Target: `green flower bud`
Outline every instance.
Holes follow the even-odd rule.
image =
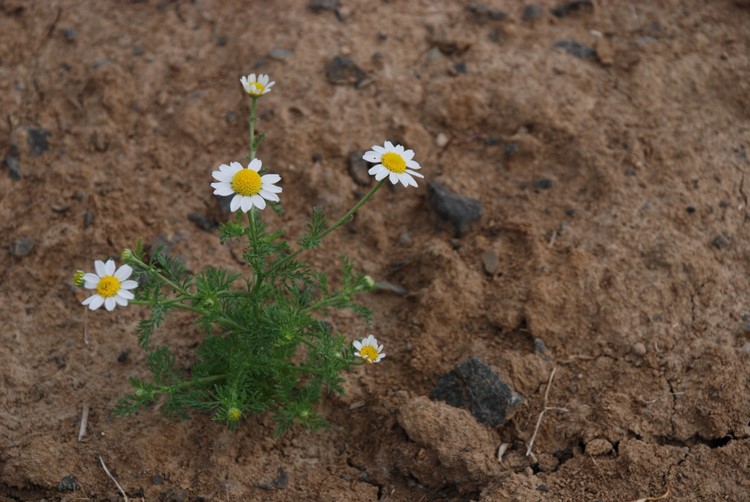
[[[85,282],[83,278],[85,274],[83,270],[78,270],[74,273],[73,278],[73,284],[78,287],[83,287],[83,286]]]
[[[364,281],[367,286],[367,287],[371,289],[375,287],[375,282],[372,277],[371,277],[368,275],[365,276],[364,277]]]
[[[121,262],[126,263],[133,259],[133,253],[131,249],[127,248],[125,248],[121,253],[120,258]]]
[[[236,407],[232,407],[228,409],[227,414],[228,419],[232,422],[237,422],[240,418],[242,413],[241,410]]]

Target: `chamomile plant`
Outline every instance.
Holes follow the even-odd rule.
[[[273,83],[266,74],[242,76],[241,84],[250,101],[248,161],[222,160],[212,173],[213,194],[231,198],[229,206],[234,216],[220,228],[220,242],[241,241],[246,247],[242,256],[248,268],[245,275],[213,266],[194,274],[163,249],[146,250],[141,244],[122,252],[119,268],[113,260],[94,262],[95,273],[75,272],[74,284],[93,291],[82,303],[91,310],[139,305],[148,308],[151,314],[139,323],[136,334],[140,347],[146,352],[149,376],[130,379],[134,391],[122,398],[114,408],[117,415],[128,415],[153,405],[169,417],[188,417],[191,410],[201,410],[234,429],[249,415],[272,412],[279,434],[296,423],[312,429],[327,425],[314,408],[326,392],[343,393],[341,373],[354,366],[380,363],[385,356],[382,346],[372,334],[357,340],[336,331],[329,320],[336,309],[352,309],[370,324],[372,313],[355,299],[358,295],[375,289],[373,279],[356,272],[347,258],[333,288],[326,274],[312,269],[302,258],[304,253],[320,246],[324,238],[347,222],[387,182],[417,187],[420,166],[414,159],[414,152],[386,140],[383,146],[375,145],[362,157],[373,165],[369,172],[375,177],[374,187],[333,224],[315,207],[305,233],[294,243],[287,241],[281,231],[269,229],[261,216],[269,207],[275,210],[283,195],[282,183],[295,182],[273,172],[256,154],[264,135],[256,133],[256,108],[259,100],[272,90]],[[179,364],[169,345],[157,343],[156,329],[177,309],[190,312],[203,336],[190,362]]]

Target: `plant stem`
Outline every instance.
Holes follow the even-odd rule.
[[[256,109],[257,101],[258,97],[254,96],[251,99],[251,111],[249,119],[250,153],[250,162],[256,157],[257,146],[255,142],[255,131],[256,113]]]

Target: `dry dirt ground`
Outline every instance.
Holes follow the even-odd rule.
[[[0,1],[0,224],[3,245],[0,254],[0,500],[123,500],[100,457],[131,500],[335,500],[629,501],[666,494],[664,500],[750,500],[750,248],[747,224],[750,160],[750,4],[731,0],[601,0],[572,2],[500,0],[182,1]],[[220,245],[212,223],[226,219],[209,186],[212,169],[245,156],[247,104],[238,77],[251,72],[270,73],[277,86],[261,101],[259,129],[269,132],[259,157],[283,178],[285,215],[266,214],[271,226],[299,236],[314,205],[340,215],[364,193],[367,181],[349,173],[349,156],[390,138],[413,148],[426,176],[418,189],[380,191],[350,226],[333,235],[310,261],[335,276],[341,253],[352,257],[360,270],[398,287],[366,297],[388,357],[381,364],[348,372],[345,397],[327,397],[319,406],[333,427],[313,434],[297,428],[276,440],[269,416],[248,419],[234,433],[200,413],[187,421],[169,422],[153,410],[125,419],[112,417],[112,405],[128,389],[127,378],[147,374],[135,337],[140,308],[88,312],[79,304],[85,294],[71,286],[71,274],[140,240],[165,243],[195,271],[207,265],[238,267],[237,250]],[[506,423],[493,427],[480,423],[468,412],[428,398],[439,377],[471,357],[479,357],[525,399]],[[427,179],[482,202],[482,216],[459,236],[437,213],[428,196]],[[173,317],[155,337],[172,345],[187,367],[201,335],[188,315]],[[365,334],[357,319],[343,315],[330,321],[351,339]],[[84,405],[90,409],[86,435],[77,439]],[[526,450],[545,404],[546,410],[530,453]],[[337,55],[357,66],[328,67]]]

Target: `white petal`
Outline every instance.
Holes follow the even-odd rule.
[[[243,168],[242,164],[238,162],[234,161],[236,162],[231,162],[231,163],[227,171],[228,172],[233,176],[238,172],[242,170]]]
[[[424,178],[424,176],[420,173],[407,169],[405,172],[413,176],[416,176],[420,178]]]
[[[117,295],[113,297],[115,302],[119,305],[124,307],[128,305],[128,300],[118,294],[119,295]]]
[[[227,172],[221,171],[216,171],[212,172],[212,177],[216,180],[220,182],[231,182],[233,177],[233,175]]]
[[[353,343],[353,345],[357,350],[358,351],[362,349],[362,344],[360,341],[356,340]]]
[[[245,196],[242,201],[241,206],[241,210],[246,213],[253,208],[253,199],[254,198]]]
[[[404,186],[408,186],[410,185],[415,187],[419,187],[418,186],[416,182],[412,176],[407,173],[403,173],[402,175],[401,173],[401,181]]]
[[[269,80],[269,76],[265,74],[261,75],[259,75],[258,80],[258,82],[262,84],[264,86],[266,86]]]
[[[379,153],[374,151],[369,151],[364,154],[362,158],[368,162],[374,163],[378,163],[381,162],[382,158],[382,154]]]
[[[84,284],[84,288],[89,289],[96,289],[98,285],[100,279],[97,277],[95,281],[85,281]]]
[[[276,186],[272,184],[264,184],[266,183],[262,184],[262,189],[273,193],[280,193],[284,190],[280,187]]]
[[[405,150],[402,154],[403,159],[406,161],[412,160],[414,156],[414,154],[413,150],[409,149],[410,150]]]
[[[95,262],[95,266],[96,274],[100,277],[102,277],[106,275],[106,270],[104,262],[100,260],[96,260]]]
[[[253,195],[252,197],[251,195],[252,203],[261,210],[266,208],[266,204],[265,200],[260,196],[258,195]]]
[[[271,88],[275,83],[275,81],[270,81],[266,86],[266,92],[268,92],[272,89]]]
[[[389,181],[393,184],[397,184],[397,183],[399,180],[399,174],[395,173],[396,172],[391,172],[389,175]]]
[[[394,151],[395,149],[394,145],[389,141],[385,141],[384,146],[384,147],[386,150],[387,151]]]
[[[104,298],[102,296],[98,295],[94,295],[83,301],[88,303],[89,308],[92,310],[96,310],[100,307],[101,307],[104,302]]]
[[[267,183],[271,183],[271,184],[279,182],[282,178],[277,174],[267,174],[260,177],[263,184]]]
[[[113,275],[115,272],[116,267],[114,261],[110,259],[105,264],[105,271],[107,276]]]
[[[134,289],[138,287],[138,283],[136,281],[132,280],[126,280],[121,282],[121,290],[129,290]]]
[[[421,168],[419,164],[415,161],[411,160],[407,160],[406,162],[406,166],[409,168],[414,169],[419,169]]]
[[[134,270],[129,265],[125,264],[120,267],[113,275],[120,281],[124,281],[128,279]]]
[[[248,82],[252,83],[255,82],[256,82],[256,75],[257,74],[253,73],[249,75],[248,76]]]
[[[375,180],[380,181],[388,176],[390,172],[385,168],[381,166],[380,170],[378,170],[375,174]]]
[[[255,158],[249,163],[247,168],[252,170],[256,172],[259,171],[262,166],[262,161],[259,159]]]
[[[384,147],[377,145],[373,145],[372,149],[377,153],[381,154],[381,155],[387,151]]]
[[[280,200],[279,196],[262,188],[259,193],[259,195],[267,200],[273,201],[275,202],[279,202]]]
[[[86,283],[90,283],[93,282],[97,284],[100,279],[101,278],[97,275],[92,273],[88,273],[84,274],[83,279]],[[90,286],[86,286],[87,288]]]
[[[386,357],[386,355],[384,354],[380,354],[375,361],[375,363],[377,363],[381,361],[382,359]]]
[[[109,297],[105,299],[104,304],[106,310],[111,311],[115,309],[116,303],[115,299],[113,297]]]
[[[210,185],[215,189],[213,193],[217,195],[224,196],[233,195],[231,194],[235,193],[230,184],[223,182],[213,183]]]
[[[401,144],[395,146],[395,151],[400,154],[403,154],[404,150],[404,148]]]
[[[368,174],[373,175],[374,175],[381,171],[383,168],[382,164],[379,164],[372,167],[368,170]]]
[[[240,208],[242,200],[244,197],[240,195],[235,195],[235,197],[231,200],[230,205],[230,211],[233,212],[237,211]]]
[[[126,300],[130,300],[134,299],[134,295],[132,292],[122,289],[117,293],[116,297],[120,297]]]
[[[248,81],[246,76],[242,76],[240,80],[240,81],[244,88],[245,87],[247,86]]]

